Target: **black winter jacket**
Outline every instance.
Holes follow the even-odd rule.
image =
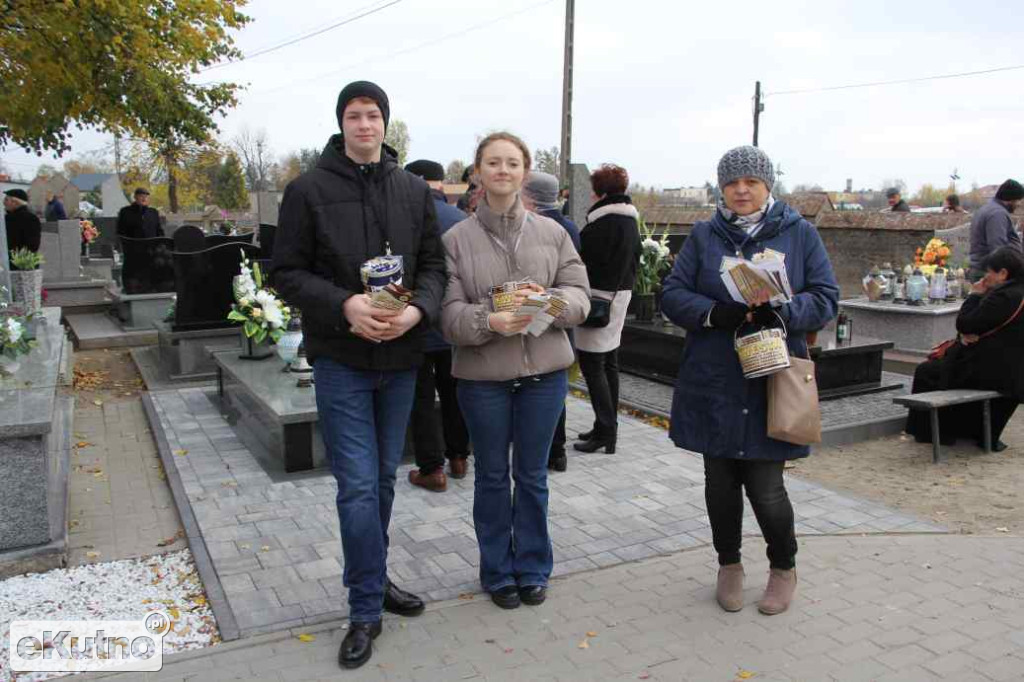
[[[968,388],[1000,391],[1014,396],[1019,400],[1024,400],[1024,357],[1020,354],[1024,345],[1024,311],[1008,324],[1024,300],[1024,281],[1011,280],[981,296],[973,294],[963,303],[956,324],[959,334],[989,335],[970,345],[958,345],[947,354],[950,388]]]
[[[39,252],[41,241],[41,224],[39,218],[26,206],[22,206],[13,211],[5,213],[5,220],[7,241],[9,250],[14,251],[24,247],[34,252]]]
[[[637,212],[627,195],[610,195],[592,205],[588,213],[587,223],[580,232],[581,248],[580,254],[587,270],[587,275],[592,289],[607,291],[632,290],[641,254],[641,242]]]
[[[156,209],[134,203],[119,210],[116,227],[117,235],[132,238],[151,238],[164,236],[164,231],[161,225],[159,213]]]
[[[422,363],[423,332],[438,320],[447,276],[434,203],[425,181],[399,168],[393,151],[386,147],[380,163],[361,167],[345,155],[341,134],[333,135],[322,153],[316,168],[296,178],[285,189],[275,241],[272,269],[274,281],[285,302],[301,309],[306,352],[311,363],[318,357],[327,357],[357,369],[374,370],[396,370],[412,368]],[[404,285],[415,291],[412,303],[423,312],[423,319],[418,326],[392,342],[374,343],[351,334],[342,306],[349,297],[363,292],[359,266],[367,260],[385,253],[385,244],[389,242],[392,254],[404,257]]]

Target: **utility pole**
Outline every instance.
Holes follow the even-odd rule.
[[[561,133],[560,156],[560,177],[562,184],[569,181],[569,167],[571,160],[572,110],[573,55],[574,45],[574,14],[575,0],[566,0],[566,11],[564,53],[563,88]]]
[[[762,99],[761,82],[756,80],[753,109],[753,146],[757,147],[759,139],[759,120],[761,112],[764,110],[764,105]]]

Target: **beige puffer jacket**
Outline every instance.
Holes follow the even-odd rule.
[[[452,375],[460,379],[501,381],[551,372],[567,368],[573,363],[573,352],[564,329],[583,323],[589,312],[589,286],[585,268],[566,231],[556,221],[525,211],[519,198],[507,214],[494,213],[483,199],[475,214],[452,227],[443,235],[449,278],[442,310],[442,333],[455,347]],[[507,281],[532,280],[567,301],[567,311],[538,338],[528,334],[505,337],[488,329],[486,318],[492,311],[489,289]]]

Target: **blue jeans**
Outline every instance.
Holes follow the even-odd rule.
[[[336,501],[339,518],[344,562],[343,584],[349,589],[350,622],[375,622],[381,618],[387,566],[388,530],[392,508],[397,467],[403,452],[406,431],[414,398],[416,370],[388,371],[358,370],[327,358],[318,358],[313,365],[319,422],[327,455],[338,489]]]
[[[553,558],[547,518],[548,502],[547,465],[550,446],[567,394],[567,373],[563,370],[513,381],[482,381],[458,380],[457,393],[474,448],[475,474],[474,524],[480,552],[480,581],[484,590],[491,592],[506,586],[546,586],[553,567]],[[515,483],[514,494],[510,488],[509,449],[512,445],[511,476]]]

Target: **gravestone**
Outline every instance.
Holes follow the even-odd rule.
[[[205,247],[207,249],[225,244],[253,244],[254,232],[246,232],[246,233],[235,235],[209,234],[206,237],[206,242]]]
[[[175,275],[172,254],[174,244],[172,239],[167,237],[143,238],[121,237],[124,259],[122,271],[123,292],[130,295],[174,292],[175,288]]]
[[[943,240],[949,245],[952,251],[952,255],[948,262],[952,265],[957,265],[968,260],[970,252],[970,223],[966,222],[965,224],[954,228],[935,231],[935,237]]]
[[[43,268],[44,274],[44,283],[80,281],[81,230],[79,220],[68,220],[44,222],[41,226],[42,237],[40,251],[45,261]]]
[[[569,190],[570,194],[569,200],[571,212],[570,218],[580,230],[586,223],[586,217],[592,202],[592,188],[590,180],[590,172],[586,164],[570,164]]]
[[[174,241],[174,251],[182,253],[202,251],[207,247],[205,234],[200,227],[190,225],[184,225],[173,232],[172,238]]]
[[[43,259],[42,267],[44,274],[44,283],[56,282],[61,279],[60,237],[56,223],[43,223],[41,227],[41,239],[39,252]]]
[[[257,219],[260,224],[264,224],[277,225],[279,213],[279,192],[259,192],[254,196],[256,207]]]
[[[5,218],[6,211],[0,211],[0,302],[8,302],[10,298],[9,261],[9,251],[7,245]]]
[[[173,331],[219,328],[235,325],[226,319],[234,301],[232,285],[233,278],[239,274],[242,252],[252,261],[258,259],[258,248],[250,244],[226,243],[193,253],[174,253],[174,273],[177,298]]]
[[[277,225],[260,224],[258,233],[259,237],[260,259],[268,261],[272,259],[274,242],[276,235]]]

